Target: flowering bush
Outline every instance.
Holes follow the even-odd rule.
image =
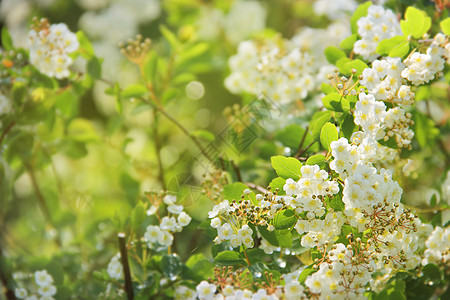
[[[35,1],[2,1],[0,12],[5,24],[1,32],[0,69],[0,175],[1,181],[0,274],[3,290],[0,299],[413,299],[450,299],[450,113],[450,22],[448,1],[418,1],[408,7],[405,1],[256,1],[250,0],[216,1]]]

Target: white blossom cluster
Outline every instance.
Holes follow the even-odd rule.
[[[360,155],[364,156],[364,159],[374,158],[376,155],[380,155],[380,151],[384,150],[384,154],[393,154],[385,147],[378,144],[377,140],[383,139],[386,141],[391,137],[395,138],[398,147],[408,147],[415,133],[408,127],[412,123],[411,119],[412,115],[406,112],[403,108],[397,107],[387,109],[383,101],[376,101],[374,95],[370,94],[360,93],[358,102],[356,103],[354,113],[354,123],[362,127],[363,131],[355,132],[352,137],[352,141],[358,145],[362,145],[365,149],[359,148]],[[385,155],[384,158],[388,157]]]
[[[406,68],[402,71],[401,75],[413,84],[417,86],[427,83],[431,80],[435,79],[437,73],[444,69],[445,60],[444,55],[446,52],[446,48],[444,48],[445,38],[442,34],[438,34],[435,39],[426,50],[426,53],[414,52],[407,57],[404,61]]]
[[[328,173],[320,168],[318,165],[306,165],[301,167],[301,172],[302,176],[297,182],[292,179],[287,179],[283,188],[287,196],[282,198],[286,205],[294,210],[298,215],[306,211],[306,219],[299,219],[294,227],[300,235],[304,234],[301,240],[301,246],[311,248],[321,245],[332,240],[341,233],[341,226],[345,223],[345,218],[341,212],[331,212],[325,215],[324,197],[334,195],[339,192],[339,187],[337,182],[328,178]]]
[[[353,249],[348,249],[343,243],[334,244],[331,250],[327,254],[327,261],[320,264],[319,270],[315,273],[311,275],[306,279],[305,284],[313,294],[320,294],[320,299],[361,299],[365,291],[365,287],[371,278],[371,274],[374,268],[374,264],[372,260],[365,260],[366,257],[358,257],[361,253],[355,253]]]
[[[243,299],[256,300],[276,300],[280,299],[293,300],[307,299],[304,291],[304,287],[299,283],[298,279],[300,272],[299,270],[283,275],[284,282],[284,286],[280,285],[277,288],[274,293],[268,293],[263,287],[254,292],[248,289],[240,289],[231,285],[227,285],[220,289],[215,284],[204,281],[201,282],[197,285],[195,290],[189,288],[181,285],[176,288],[175,293],[175,299],[180,300],[193,300],[197,299],[204,300],[239,300]]]
[[[55,77],[58,79],[66,78],[70,75],[69,68],[73,62],[69,54],[78,49],[79,43],[75,34],[70,31],[66,24],[60,23],[44,27],[37,30],[33,29],[29,32],[28,42],[30,57],[30,62],[42,73],[50,77]]]
[[[333,23],[326,29],[318,29],[306,28],[290,40],[283,39],[279,37],[258,41],[244,41],[239,44],[237,54],[231,57],[228,62],[231,73],[225,80],[225,87],[234,94],[245,92],[257,95],[263,93],[276,102],[287,103],[304,99],[313,91],[317,90],[321,83],[325,82],[328,74],[333,69],[326,61],[323,51],[327,46],[337,45],[340,40],[350,34],[349,28],[341,23]]]
[[[16,288],[15,292],[15,296],[19,299],[32,300],[54,300],[53,296],[55,296],[57,290],[53,283],[54,281],[52,276],[45,270],[44,270],[34,272],[34,280],[38,287],[37,291],[28,291],[24,288]]]
[[[213,207],[213,209],[208,213],[208,217],[211,218],[211,227],[217,229],[217,237],[213,240],[217,245],[225,241],[229,241],[232,247],[239,247],[240,245],[244,245],[248,248],[252,248],[254,243],[252,235],[253,235],[253,231],[247,224],[243,224],[242,220],[238,217],[232,214],[235,210],[237,205],[236,203],[231,203],[227,200],[225,200]]]
[[[336,20],[344,18],[355,11],[357,7],[357,2],[353,0],[338,0],[334,1],[322,0],[318,0],[314,2],[313,6],[315,14],[320,15],[325,15],[332,20]]]
[[[115,256],[113,256],[108,265],[107,270],[108,275],[113,279],[118,280],[122,279],[123,275],[123,268],[122,264],[120,260],[121,259],[120,254],[121,253],[117,253]]]
[[[357,23],[359,36],[361,36],[360,40],[356,41],[353,48],[354,52],[362,56],[365,60],[372,61],[380,55],[376,53],[376,49],[380,41],[394,37],[402,34],[399,22],[394,14],[391,10],[383,8],[382,6],[372,5],[368,8],[368,15],[359,19]]]
[[[450,227],[444,228],[437,226],[434,230],[429,236],[425,243],[426,247],[424,254],[424,257],[422,261],[422,265],[425,265],[429,263],[442,264],[448,264],[450,261]]]
[[[201,8],[200,15],[196,23],[197,31],[200,38],[205,39],[217,39],[222,32],[228,41],[235,45],[248,38],[253,34],[261,31],[265,28],[266,10],[260,1],[249,1],[239,0],[233,2],[228,12],[225,15],[222,10],[212,7],[205,6]]]
[[[2,94],[0,94],[0,116],[1,116],[10,112],[11,108],[11,103],[10,99],[5,96]]]
[[[144,236],[145,239],[148,243],[149,248],[153,248],[155,243],[165,247],[168,247],[172,245],[174,237],[173,237],[172,233],[177,232],[181,232],[183,227],[188,225],[192,219],[187,213],[183,211],[183,205],[176,205],[176,196],[170,195],[166,195],[164,198],[164,202],[167,206],[167,209],[169,213],[169,216],[164,216],[161,220],[159,225],[150,225],[146,228],[146,232]],[[178,215],[176,217],[171,215]]]

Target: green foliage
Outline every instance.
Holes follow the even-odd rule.
[[[327,59],[331,64],[335,64],[337,61],[338,60],[343,57],[346,57],[346,53],[342,50],[336,47],[330,46],[326,48],[324,53]]]
[[[356,34],[357,32],[357,22],[361,17],[365,17],[366,16],[368,12],[368,8],[372,5],[372,2],[368,1],[363,4],[358,6],[351,18],[350,22],[351,24],[351,30],[353,34]]]
[[[405,20],[401,20],[400,24],[402,31],[405,36],[411,36],[417,39],[422,37],[426,33],[427,33],[431,26],[431,18],[427,16],[427,13],[412,6],[409,6],[406,11],[405,16]]]
[[[296,159],[291,157],[278,156],[274,156],[272,157],[271,158],[271,162],[272,166],[275,170],[278,175],[279,176],[285,179],[291,178],[295,180],[299,179],[301,175],[301,171],[300,170],[302,165],[301,162]]]
[[[445,19],[440,22],[440,27],[443,33],[447,35],[450,35],[450,17],[449,17]]]
[[[287,210],[280,210],[275,216],[273,220],[273,226],[277,229],[292,229],[292,228],[295,224],[297,220],[296,216],[294,211],[290,209],[285,209]]]
[[[329,151],[331,151],[331,150],[330,146],[331,142],[338,140],[338,132],[336,126],[333,124],[328,122],[322,127],[320,135],[320,141],[323,147]]]
[[[229,250],[227,250],[217,254],[214,259],[217,263],[225,265],[231,265],[242,264],[242,265],[246,264],[245,257],[238,252]]]
[[[376,52],[381,55],[388,55],[392,57],[396,57],[395,53],[398,52],[397,48],[406,42],[407,42],[407,38],[404,36],[394,36],[394,37],[387,39],[383,40],[379,43],[377,47]],[[395,51],[393,50],[396,49]]]

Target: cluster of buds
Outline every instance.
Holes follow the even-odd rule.
[[[142,35],[138,34],[134,40],[130,39],[125,43],[119,43],[119,47],[121,48],[121,53],[129,60],[134,63],[138,65],[142,64],[150,48],[151,44],[151,40],[148,38],[143,39]]]

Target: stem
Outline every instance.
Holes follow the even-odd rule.
[[[248,257],[246,250],[246,247],[243,247],[245,257],[249,267],[250,265],[251,267],[251,264]]]
[[[156,109],[160,112],[168,119],[173,123],[187,136],[194,142],[204,156],[213,164],[215,164],[215,162],[206,151],[197,138],[189,133],[189,131],[180,123],[168,113],[160,106],[154,106],[155,108]]]
[[[119,233],[118,236],[121,260],[124,272],[125,286],[124,288],[127,295],[127,299],[129,300],[133,300],[134,297],[132,283],[130,269],[128,259],[126,244],[125,237],[125,233]]]
[[[10,123],[3,132],[0,138],[0,145],[7,134],[11,129],[14,126],[15,122],[16,121],[11,121]]]
[[[295,156],[293,157],[298,158],[300,157],[301,150],[303,146],[304,142],[306,138],[306,136],[309,130],[309,126],[307,126],[305,131],[303,135],[300,143]]]
[[[161,145],[158,132],[158,124],[157,119],[158,121],[157,111],[153,110],[154,119],[153,126],[152,126],[155,143],[155,152],[157,157],[158,165],[158,169],[159,169],[158,173],[159,180],[162,186],[163,190],[166,190],[166,184],[164,178],[164,171],[161,156]]]
[[[27,169],[31,179],[34,190],[38,200],[39,206],[43,214],[45,219],[50,226],[54,228],[56,228],[56,227],[51,216],[51,214],[46,201],[39,187],[33,167],[29,163],[25,163]],[[61,242],[58,237],[55,237],[55,241],[58,246],[61,247]]]
[[[267,191],[267,189],[266,189],[261,186],[255,184],[251,182],[246,182],[245,185],[246,185],[252,189],[255,189],[262,193],[266,193]]]
[[[15,286],[14,282],[11,275],[6,273],[6,269],[2,266],[0,269],[0,279],[4,287],[3,290],[7,300],[15,300],[17,299],[13,290],[12,289],[13,286]],[[6,261],[6,257],[4,257],[2,253],[2,249],[0,247],[0,260],[2,261]]]
[[[297,155],[299,156],[295,158],[297,158],[301,157],[316,141],[312,141],[309,145],[304,148],[302,152]]]
[[[242,178],[241,173],[239,167],[235,164],[233,160],[232,159],[231,163],[234,170],[236,174],[238,181],[242,182],[243,181]]]

